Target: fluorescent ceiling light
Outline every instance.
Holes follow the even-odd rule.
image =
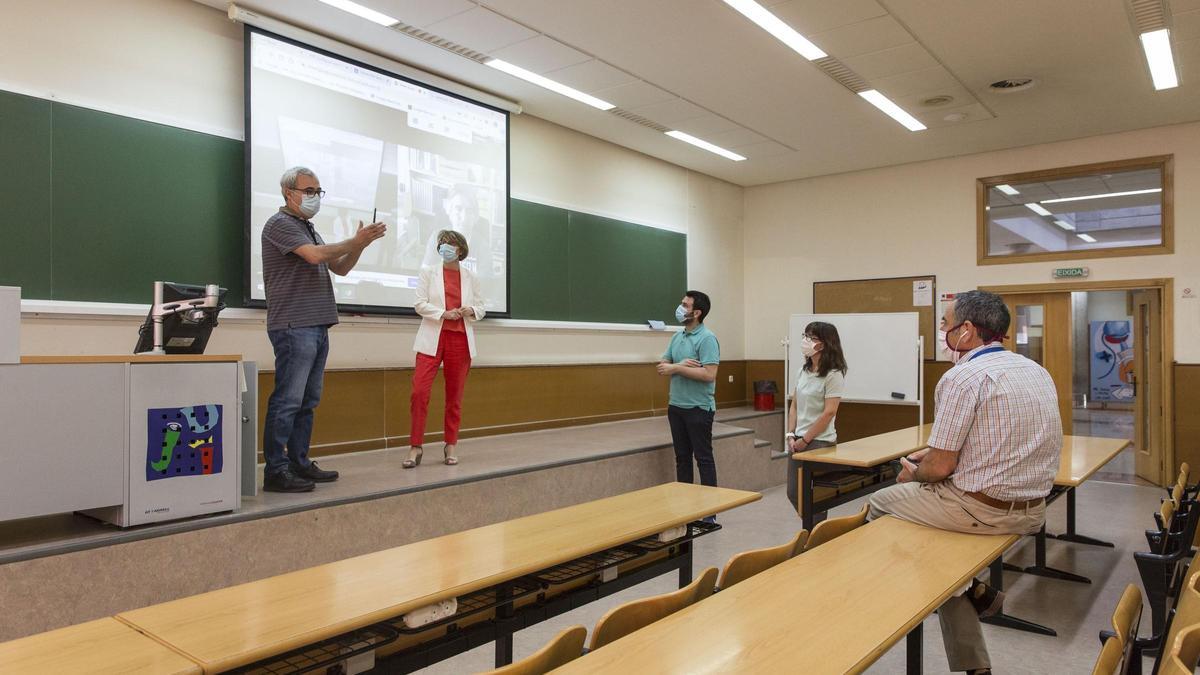
[[[860,96],[911,131],[925,130],[927,127],[878,91],[874,89],[860,92]]]
[[[381,25],[389,27],[399,23],[399,20],[352,1],[353,0],[319,0],[320,2],[368,20]]]
[[[1042,203],[1058,203],[1094,199],[1156,193],[1161,192],[1162,188],[1149,189],[1088,195],[1073,197],[1042,200]]]
[[[1179,83],[1172,53],[1169,30],[1164,28],[1159,30],[1143,33],[1139,36],[1151,72],[1154,88],[1160,90],[1177,87]]]
[[[666,135],[688,143],[731,160],[736,161],[744,161],[746,157],[680,131],[674,130],[665,132]]]
[[[727,4],[805,58],[809,60],[824,58],[827,54],[772,13],[754,0],[724,0]]]
[[[1054,223],[1063,229],[1069,231],[1073,231],[1076,229],[1074,225],[1070,223],[1060,219],[1055,219]]]
[[[1087,234],[1081,233],[1076,235],[1078,238],[1088,243],[1096,243],[1097,241],[1095,238]]]
[[[524,80],[604,111],[612,109],[615,105],[515,65],[502,60],[493,58],[486,62],[486,65]]]
[[[1009,185],[1005,184],[1001,184],[994,187],[1006,195],[1018,195],[1020,192]]]
[[[1044,216],[1051,216],[1052,213],[1037,203],[1026,203],[1025,206],[1039,215]]]

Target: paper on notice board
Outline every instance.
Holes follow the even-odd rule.
[[[925,280],[913,281],[913,306],[932,306],[933,302],[933,293],[932,282]]]

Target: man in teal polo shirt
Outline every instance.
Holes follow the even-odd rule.
[[[709,486],[717,486],[716,468],[712,445],[712,432],[715,409],[715,386],[720,358],[719,343],[715,334],[702,324],[711,311],[711,301],[704,292],[688,290],[676,311],[676,318],[685,328],[673,336],[657,368],[658,374],[671,376],[668,415],[675,453],[677,482],[693,483],[693,458],[699,469],[701,484]]]

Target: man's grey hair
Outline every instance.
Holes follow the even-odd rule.
[[[978,290],[956,294],[954,308],[956,323],[960,324],[969,321],[976,327],[985,343],[1000,339],[1007,334],[1011,321],[1010,313],[1002,298],[994,293]]]
[[[301,166],[295,166],[285,171],[281,177],[280,181],[281,191],[286,199],[286,191],[295,188],[297,184],[299,176],[308,176],[317,179],[316,175],[311,169]]]

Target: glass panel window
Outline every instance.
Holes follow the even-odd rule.
[[[1062,259],[1099,257],[1114,250],[1141,249],[1131,254],[1170,253],[1170,212],[1169,157],[1166,157],[991,178],[979,179],[982,204],[980,233],[984,238],[980,262],[1022,262],[1038,259]]]

